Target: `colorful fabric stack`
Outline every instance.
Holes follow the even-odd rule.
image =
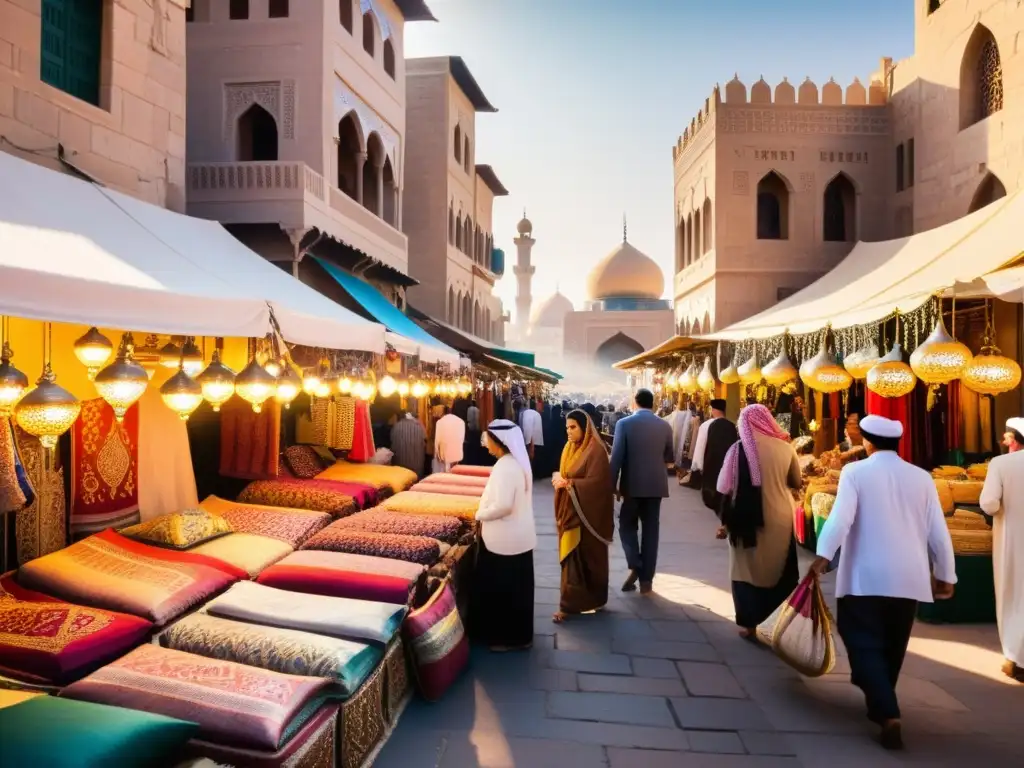
[[[429,701],[435,701],[441,698],[468,665],[469,659],[469,644],[457,607],[454,592],[446,579],[424,606],[410,613],[403,627],[403,631],[414,662],[415,674],[420,692]]]
[[[483,476],[460,474],[454,472],[459,467],[455,467],[452,472],[446,472],[434,473],[424,477],[420,484],[434,484],[468,486],[482,488],[486,486],[489,476]]]
[[[47,685],[62,685],[79,678],[128,651],[143,640],[154,627],[150,621],[134,616],[66,603],[45,594],[21,587],[14,582],[13,573],[0,578],[0,673],[23,681]]]
[[[384,501],[380,506],[384,509],[395,512],[419,515],[441,515],[458,517],[464,520],[474,520],[480,502],[479,498],[420,492],[407,491],[398,494]]]
[[[349,484],[317,479],[278,478],[273,480],[264,480],[251,482],[238,496],[238,501],[243,503],[326,512],[334,517],[341,517],[351,514],[359,509],[361,505],[351,491],[355,490],[364,498],[368,498],[373,492],[371,488],[360,486],[354,489],[346,488]]]
[[[314,535],[303,546],[303,550],[319,550],[364,555],[402,560],[428,566],[436,562],[441,556],[440,541],[428,537],[387,534],[352,529],[337,525],[344,521],[338,521]]]
[[[464,522],[457,517],[414,515],[390,512],[377,508],[355,514],[338,522],[337,527],[371,532],[412,536],[423,536],[451,544],[457,543],[466,526]]]
[[[225,477],[253,480],[277,478],[279,471],[279,453],[281,420],[279,404],[272,401],[265,404],[260,413],[255,413],[250,405],[240,398],[232,398],[220,408],[221,426],[220,474]]]
[[[239,622],[197,612],[177,622],[159,637],[163,647],[207,657],[226,660],[283,673],[329,679],[341,695],[347,697],[356,691],[384,656],[382,646],[289,629]]]
[[[283,453],[284,464],[293,477],[300,479],[310,479],[314,477],[334,461],[326,465],[311,445],[294,445],[287,448]]]
[[[102,397],[82,402],[81,414],[71,429],[71,491],[70,530],[73,537],[90,534],[111,527],[129,525],[139,520],[138,484],[139,410],[136,404],[129,409],[119,424],[112,408]]]
[[[338,481],[368,485],[380,491],[385,489],[391,493],[398,493],[407,489],[417,482],[417,477],[416,473],[402,467],[373,464],[357,464],[345,461],[339,461],[333,466],[328,468],[318,475],[316,479]]]
[[[220,516],[228,522],[234,532],[255,534],[280,540],[287,543],[293,548],[298,548],[312,535],[332,522],[329,513],[298,509],[231,502],[215,496],[208,496],[200,505],[204,510]]]
[[[406,605],[401,605],[291,592],[251,582],[241,582],[207,604],[202,611],[216,617],[232,620],[315,633],[332,637],[386,645],[396,634],[406,613]]]
[[[249,578],[254,578],[266,568],[294,551],[294,547],[288,543],[279,539],[250,533],[232,533],[193,548],[190,552],[217,559],[230,564],[246,572]]]
[[[451,468],[451,474],[489,478],[493,468],[489,467],[461,464]]]
[[[146,711],[199,724],[199,737],[213,742],[276,752],[303,723],[318,699],[327,693],[328,681],[320,678],[284,674],[224,660],[213,659],[147,644],[62,690],[61,697]]]
[[[236,581],[247,578],[246,572],[220,560],[193,553],[173,551],[135,542],[110,530],[85,538],[66,548],[23,565],[18,572],[18,584],[79,604],[132,614],[162,625]]]
[[[338,552],[303,550],[289,555],[260,574],[257,583],[287,591],[398,604],[406,604],[426,570],[423,565],[401,560]]]
[[[464,496],[480,499],[483,494],[485,488],[466,485],[419,482],[409,490],[413,492],[439,494],[453,496]]]

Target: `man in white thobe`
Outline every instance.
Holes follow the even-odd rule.
[[[435,423],[435,447],[432,468],[433,473],[449,471],[451,467],[463,461],[466,432],[466,423],[459,417],[451,413],[447,405],[444,409],[445,415]]]
[[[1024,418],[1008,419],[1004,443],[1011,452],[991,460],[979,504],[985,512],[993,517],[993,559],[997,620],[1005,662],[1003,666],[1004,674],[1024,684]]]
[[[819,537],[813,570],[822,575],[842,546],[836,589],[838,604],[837,627],[849,655],[852,683],[864,691],[869,718],[881,727],[881,744],[888,749],[902,749],[900,711],[895,689],[911,635],[918,603],[951,597],[956,578],[952,543],[932,477],[927,472],[902,460],[897,452],[903,432],[902,423],[872,415],[860,422],[868,459],[845,466],[841,474],[835,503]]]

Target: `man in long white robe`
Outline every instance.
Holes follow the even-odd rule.
[[[685,452],[686,440],[690,430],[690,423],[693,415],[686,406],[680,403],[675,411],[664,418],[669,424],[672,430],[674,463],[677,469],[681,466],[681,462]]]
[[[1003,667],[1004,674],[1020,682],[1024,682],[1024,417],[1008,420],[1006,444],[1012,452],[991,460],[980,502],[982,509],[993,518],[993,561],[997,618],[1003,653],[1006,661]]]

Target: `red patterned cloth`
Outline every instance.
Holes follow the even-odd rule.
[[[122,527],[139,522],[138,473],[139,406],[131,406],[120,425],[116,420],[113,408],[101,398],[82,402],[81,414],[71,429],[71,492],[70,529],[72,538],[96,532],[108,527]]]
[[[405,604],[425,570],[423,565],[400,560],[339,552],[304,550],[287,556],[261,573],[256,583],[284,590],[303,593],[397,604]]]
[[[369,404],[364,401],[360,400],[355,402],[355,410],[352,445],[347,458],[353,462],[367,462],[374,457],[376,451],[373,440],[372,426],[370,417]]]
[[[459,540],[465,525],[459,518],[440,515],[414,515],[398,513],[375,508],[348,517],[335,524],[339,527],[382,533],[403,535],[422,536],[453,544]]]
[[[468,665],[469,657],[469,643],[457,608],[454,592],[446,579],[442,585],[422,608],[412,611],[405,619],[403,631],[413,659],[415,674],[420,692],[427,701],[435,701],[441,698]]]
[[[274,751],[281,747],[294,720],[311,700],[324,694],[329,680],[280,673],[228,661],[217,660],[147,644],[62,690],[62,697],[146,711],[200,724],[199,736],[217,743]]]
[[[438,541],[429,537],[378,533],[356,530],[340,526],[336,523],[319,532],[309,539],[303,547],[304,550],[319,550],[350,553],[397,559],[429,566],[440,560],[440,545]]]
[[[227,520],[234,532],[254,534],[284,541],[296,549],[316,532],[325,527],[332,521],[329,514],[321,512],[233,502],[210,496],[200,504],[202,508]]]
[[[238,501],[243,503],[319,511],[328,513],[334,517],[343,517],[358,511],[360,504],[337,483],[330,481],[321,481],[314,479],[279,478],[272,480],[261,480],[250,483],[238,496]]]
[[[0,673],[29,682],[63,685],[88,673],[116,658],[141,642],[153,627],[152,623],[139,617],[66,603],[48,595],[21,587],[14,580],[12,573],[0,578]]]
[[[881,416],[893,420],[899,421],[903,426],[904,432],[899,444],[899,456],[909,462],[913,462],[913,437],[911,428],[910,405],[912,394],[897,398],[885,398],[867,389],[866,398],[866,409],[868,414]]]
[[[280,406],[272,400],[265,403],[259,415],[254,412],[251,405],[240,398],[233,398],[222,406],[220,413],[221,427],[220,474],[225,477],[254,480],[275,478],[279,475]]]

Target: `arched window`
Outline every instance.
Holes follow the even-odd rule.
[[[338,174],[337,185],[339,189],[353,199],[358,200],[358,181],[360,172],[358,162],[358,157],[362,151],[361,134],[354,113],[350,113],[340,120],[338,132],[337,163]]]
[[[462,303],[462,316],[463,324],[462,326],[464,330],[471,332],[472,320],[472,301],[470,296],[468,293],[463,296]]]
[[[454,156],[456,160],[461,163],[462,157],[462,134],[460,126],[456,125],[454,131],[454,138],[453,142],[454,148]]]
[[[467,135],[464,140],[464,146],[463,159],[464,169],[468,174],[470,171],[470,164],[471,160],[470,143]]]
[[[362,26],[363,48],[371,57],[375,57],[375,42],[376,36],[375,21],[372,12],[369,11],[362,16]]]
[[[705,199],[703,209],[703,214],[704,238],[703,236],[704,252],[706,253],[714,247],[713,238],[712,207],[710,199]]]
[[[473,257],[472,236],[473,224],[471,219],[468,215],[464,223],[465,228],[463,237],[464,251],[467,255]]]
[[[463,239],[463,221],[462,221],[461,213],[456,217],[455,234],[455,245],[457,249],[462,250],[463,246],[462,237]]]
[[[354,18],[353,11],[353,4],[354,0],[339,0],[339,20],[344,29],[351,34],[353,31],[353,22]]]
[[[964,51],[960,72],[960,115],[961,129],[966,128],[1002,110],[1003,106],[1003,77],[1000,54],[997,43],[991,31],[980,23],[975,28]]]
[[[703,334],[709,334],[711,331],[711,324],[709,312],[705,311],[702,327]]]
[[[396,67],[394,46],[390,38],[384,42],[383,49],[383,63],[385,72],[394,80],[396,76]]]
[[[693,226],[692,215],[688,214],[686,218],[685,235],[685,257],[686,265],[688,266],[694,262],[693,245]]]
[[[474,303],[473,314],[473,325],[471,332],[477,335],[481,335],[482,316],[479,302],[475,299]]]
[[[701,333],[701,328],[700,324],[697,319],[694,319],[690,330],[690,336],[699,336]]]
[[[610,367],[615,363],[638,354],[644,351],[643,345],[624,333],[618,332],[599,346],[595,352],[596,362],[600,365]]]
[[[699,260],[704,252],[702,240],[703,230],[701,222],[701,212],[698,208],[694,213],[693,228],[694,226],[694,261]]]
[[[989,171],[985,176],[975,193],[973,197],[967,213],[972,213],[1006,196],[1006,190],[1000,179]]]
[[[757,239],[788,239],[789,207],[789,191],[786,182],[775,171],[771,171],[759,181],[757,188]]]
[[[398,190],[395,175],[392,166],[391,161],[389,157],[385,157],[383,168],[382,179],[384,189],[383,194],[383,207],[382,218],[390,225],[397,228]]]
[[[856,191],[850,179],[843,173],[839,173],[833,178],[824,191],[823,222],[823,240],[835,242],[851,241],[856,239]]]
[[[385,163],[386,155],[382,141],[377,133],[371,133],[367,141],[367,159],[363,167],[363,206],[378,216],[382,216],[382,179],[379,173]]]
[[[489,308],[484,311],[484,338],[489,341],[493,339],[493,334],[491,314],[491,310]]]
[[[453,287],[449,287],[447,298],[447,320],[448,324],[453,326],[457,324],[456,312],[457,312],[456,298]]]
[[[261,106],[253,103],[238,120],[237,150],[238,160],[243,162],[254,161],[278,161],[278,132],[276,122],[272,115]]]
[[[685,253],[684,249],[685,227],[683,220],[678,220],[676,228],[676,237],[675,248],[676,254],[675,263],[676,273],[681,271],[686,267],[684,257]]]
[[[452,205],[450,203],[448,215],[448,239],[449,245],[455,246],[455,219]]]

